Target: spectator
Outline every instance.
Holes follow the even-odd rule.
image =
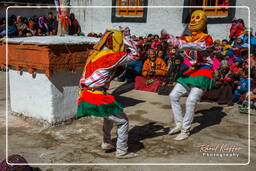
[[[46,20],[47,25],[50,32],[54,29],[57,30],[58,26],[58,22],[54,17],[53,13],[51,12],[49,12],[47,17]]]
[[[163,59],[159,58],[157,58],[155,53],[153,49],[149,49],[148,52],[148,58],[144,63],[142,69],[142,77],[140,76],[136,77],[135,82],[135,89],[140,90],[156,92],[157,89],[161,83],[166,73],[166,65]]]
[[[233,105],[233,92],[232,94],[233,88],[233,76],[231,72],[229,70],[229,66],[226,65],[219,68],[219,69],[215,71],[214,82],[215,82],[212,90],[205,92],[202,99],[208,101],[215,101],[219,104],[224,104]]]
[[[30,32],[28,27],[27,24],[24,23],[24,18],[22,16],[18,16],[17,19],[16,26],[18,30],[18,36],[21,37],[28,37],[32,35],[31,32]]]
[[[244,23],[242,19],[236,20],[238,19],[233,19],[232,22],[232,26],[231,24],[229,39],[230,37],[230,43],[234,41],[232,40],[236,40],[235,39],[243,34],[245,28]]]
[[[8,37],[16,37],[18,35],[18,31],[16,25],[12,19],[9,19],[8,22]],[[4,25],[3,30],[0,34],[0,38],[5,37],[6,37],[7,31],[6,32],[6,28]]]
[[[155,50],[157,49],[157,46],[161,44],[160,39],[159,41],[159,36],[158,35],[154,35],[154,39],[151,45],[151,48]]]
[[[43,16],[39,18],[38,23],[39,27],[41,30],[42,34],[47,35],[47,34],[49,31],[49,29],[47,23],[46,18],[47,17]]]
[[[248,91],[249,85],[252,82],[251,79],[248,79],[248,71],[243,71],[245,72],[242,72],[240,80],[238,83],[236,88],[234,92],[234,96],[233,100],[234,102],[238,102],[243,95]]]
[[[28,30],[34,37],[37,33],[37,30],[36,25],[33,19],[32,18],[28,18],[30,19],[27,21],[29,21],[28,26]]]
[[[71,25],[70,26],[70,30],[69,34],[72,35],[76,35],[74,34],[79,35],[80,35],[81,31],[81,28],[79,23],[75,17],[74,13],[71,13],[70,16]]]
[[[169,95],[176,82],[177,79],[181,76],[183,72],[187,70],[189,67],[183,63],[183,57],[178,55],[177,55],[173,58],[173,62],[168,68],[168,70],[167,75],[166,75],[162,84],[158,89],[158,94],[163,95]]]
[[[244,101],[243,99],[242,102],[241,106],[239,106],[239,109],[240,113],[244,113],[248,114],[250,109],[250,114],[256,114],[256,88],[255,88],[251,91],[246,93]],[[249,97],[249,92],[250,94],[250,100]]]

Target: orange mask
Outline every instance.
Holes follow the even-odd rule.
[[[192,32],[203,32],[203,29],[204,31],[206,25],[207,17],[204,11],[200,10],[195,10],[192,14],[189,25],[188,24],[188,29]]]

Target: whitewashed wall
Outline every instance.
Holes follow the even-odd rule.
[[[85,8],[83,9],[72,9],[81,24],[82,30],[86,34],[90,32],[104,32],[108,28],[126,25],[130,27],[133,34],[140,36],[144,36],[150,33],[158,34],[162,28],[166,29],[170,33],[176,35],[180,35],[183,31],[185,26],[182,23],[182,19],[183,9],[177,8],[149,8],[147,16],[147,23],[111,23],[111,8]],[[230,24],[208,24],[208,30],[211,35],[216,39],[221,39],[228,38],[229,32]],[[71,0],[71,5],[76,6],[112,6],[112,0]],[[249,6],[251,9],[251,27],[255,28],[256,22],[256,17],[252,17],[256,15],[256,1],[252,0],[237,0],[237,6]],[[183,0],[148,0],[148,6],[183,6]],[[246,26],[248,25],[248,9],[244,8],[237,8],[235,17],[244,19]]]
[[[11,69],[9,72],[10,88],[10,99],[11,111],[22,114],[26,116],[45,120],[51,123],[58,123],[74,117],[77,109],[78,87],[79,80],[81,76],[82,71],[80,68],[76,73],[72,73],[67,71],[61,71],[55,72],[53,76],[50,79],[46,77],[46,75],[42,73],[37,73],[35,77],[32,77],[32,75],[24,71],[21,75],[20,71],[16,71]]]

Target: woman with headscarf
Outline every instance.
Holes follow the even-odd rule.
[[[81,32],[81,28],[80,25],[78,21],[75,17],[74,13],[71,13],[70,16],[70,23],[69,34],[72,35],[77,34],[78,36]]]

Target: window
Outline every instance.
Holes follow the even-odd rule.
[[[215,8],[209,8],[203,7],[203,9],[206,13],[207,16],[228,16],[228,8],[226,7],[220,7],[223,6],[229,6],[229,0],[203,0],[202,3],[203,4],[198,4],[198,6],[212,6]]]
[[[117,8],[117,15],[120,16],[137,16],[142,17],[143,15],[144,9],[139,7],[139,6],[143,6],[144,3],[142,2],[145,0],[117,0],[117,6],[121,6]]]
[[[208,17],[208,23],[231,23],[231,22],[235,15],[235,8],[228,8],[223,6],[236,6],[236,0],[184,0],[184,6],[202,6],[202,8],[184,8],[183,11],[183,17],[182,22],[184,23],[188,23],[192,12],[197,9],[201,9],[205,12]],[[204,6],[212,6],[210,7],[206,7]]]
[[[148,2],[148,0],[112,0],[112,4],[113,6],[117,6],[117,8],[112,8],[112,22],[146,22],[146,20],[147,8],[140,6],[147,6]]]

